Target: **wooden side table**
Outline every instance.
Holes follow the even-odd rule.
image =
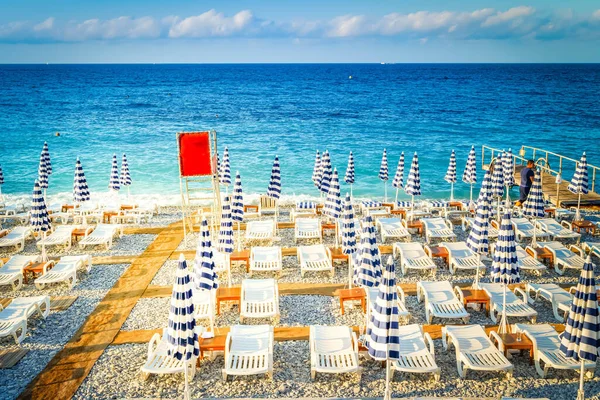
[[[590,233],[594,235],[595,235],[596,230],[596,226],[593,222],[586,220],[582,220],[578,221],[573,221],[572,224],[573,230],[579,232],[577,233],[581,233],[582,229],[585,233]]]
[[[544,210],[548,217],[551,218],[555,218],[555,211],[557,211],[553,208],[548,208]]]
[[[468,303],[469,304],[476,304],[483,305],[486,311],[486,315],[489,315],[490,307],[490,299],[484,290],[475,289],[467,288],[461,288],[463,295],[463,303],[466,307]]]
[[[449,254],[448,250],[444,247],[440,246],[428,246],[428,245],[424,247],[424,252],[432,258],[442,258],[445,264],[445,265],[449,265]]]
[[[72,210],[76,207],[72,204],[63,204],[61,208],[61,212],[69,212],[67,211]]]
[[[334,232],[336,228],[336,224],[334,223],[322,223],[321,226],[321,235],[322,237],[325,236],[325,231],[328,230],[334,230]]]
[[[133,205],[123,204],[120,206],[120,210],[123,211],[132,210],[137,208],[137,205]]]
[[[221,302],[226,301],[230,301],[237,302],[239,306],[241,302],[241,287],[218,287],[216,295],[217,315],[220,315],[221,309]]]
[[[406,228],[409,229],[416,229],[418,234],[422,236],[423,234],[423,224],[420,220],[416,220],[408,221],[407,219],[406,224]]]
[[[391,210],[390,214],[393,215],[398,215],[402,218],[400,219],[406,219],[406,209],[394,209],[396,210]]]
[[[200,356],[198,360],[204,359],[204,352],[223,351],[225,350],[225,346],[227,335],[220,335],[212,338],[205,339],[203,338],[200,339],[199,348],[200,346]]]
[[[460,202],[449,202],[448,205],[451,208],[455,208],[460,211],[464,210],[463,209],[463,204]]]
[[[82,229],[77,229],[73,230],[72,234],[72,238],[75,242],[80,240],[81,238],[86,236],[86,232],[88,234],[92,232],[91,227],[86,229],[80,228]]]
[[[535,248],[527,247],[527,253],[533,257],[547,264],[548,265],[553,265],[553,255],[551,251],[545,248],[539,247]]]
[[[246,268],[246,272],[249,272],[250,262],[250,251],[248,250],[243,250],[239,251],[234,251],[230,256],[230,267],[233,262],[236,262],[241,261],[245,262]]]
[[[33,279],[40,275],[44,272],[44,267],[47,267],[48,271],[54,264],[54,262],[50,261],[48,262],[33,262],[24,267],[23,271],[24,283],[28,283],[30,277]]]
[[[115,216],[119,215],[119,212],[113,211],[104,211],[103,214],[103,222],[106,223],[111,223],[111,219],[114,215]]]
[[[383,205],[381,206],[389,208],[389,210],[393,210],[395,206],[395,204],[393,203],[385,202],[381,204]]]
[[[348,261],[348,255],[343,253],[341,247],[337,248],[333,246],[330,250],[332,265],[336,260],[343,261]]]
[[[349,289],[340,289],[335,292],[339,296],[340,302],[341,315],[345,314],[344,302],[352,300],[360,300],[363,311],[366,313],[366,294],[364,288],[353,288]]]
[[[521,339],[522,340],[518,341],[518,334],[514,333],[507,333],[503,334],[498,334],[502,342],[502,346],[504,349],[504,354],[508,357],[509,350],[518,350],[522,353],[524,351],[529,351],[530,365],[534,364],[533,363],[533,344],[529,338],[525,334],[521,334]]]
[[[319,215],[323,214],[322,213],[322,209],[324,208],[324,204],[317,204],[316,207],[316,213]]]
[[[259,206],[257,205],[244,205],[244,213],[245,213],[252,210],[253,212],[258,213],[259,209]]]

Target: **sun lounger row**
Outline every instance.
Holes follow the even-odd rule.
[[[27,324],[28,320],[32,315],[37,314],[44,319],[49,315],[50,309],[50,298],[47,296],[37,296],[35,297],[19,297],[12,300],[9,305],[4,308],[0,304],[0,338],[12,336],[17,344],[20,344],[25,338],[27,331]]]

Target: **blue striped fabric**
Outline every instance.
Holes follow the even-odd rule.
[[[568,190],[575,194],[587,194],[589,191],[587,162],[586,153],[584,152],[577,166],[576,170],[572,179],[568,186]]]
[[[476,153],[473,145],[468,156],[467,162],[463,173],[462,182],[469,184],[476,184],[477,180]]]
[[[503,162],[504,184],[506,186],[511,187],[515,185],[514,172],[514,160],[511,148],[507,152],[503,154]]]
[[[600,320],[598,308],[596,285],[593,266],[589,254],[580,275],[579,279],[573,299],[562,339],[560,348],[566,357],[572,358],[576,360],[586,360],[592,362],[596,362],[600,345]]]
[[[452,150],[450,158],[448,167],[444,180],[449,183],[456,183],[457,178],[456,177],[456,157],[455,152],[456,151]]]
[[[48,146],[47,142],[44,142],[43,150],[42,151],[44,155],[44,159],[46,167],[47,175],[51,175],[53,171],[52,168],[51,160]]]
[[[347,184],[353,184],[355,181],[355,169],[353,153],[351,151],[348,158],[348,162],[344,180]]]
[[[79,158],[77,158],[75,170],[74,174],[73,197],[74,202],[79,203],[85,202],[90,200],[90,193],[83,169]]]
[[[337,169],[334,169],[329,191],[325,202],[324,207],[323,214],[333,219],[338,219],[341,215],[342,210],[340,188]]]
[[[383,181],[388,181],[389,177],[387,154],[386,150],[384,149],[381,162],[379,173],[379,179]]]
[[[492,183],[492,196],[500,198],[503,197],[504,191],[504,181],[503,160],[500,154],[496,159],[493,166]]]
[[[420,175],[418,157],[417,153],[415,151],[412,161],[410,170],[405,188],[405,193],[414,196],[421,195],[421,190]]]
[[[404,186],[404,152],[402,152],[398,163],[397,168],[392,184],[392,186],[398,189],[402,189]]]
[[[435,208],[445,208],[449,206],[449,202],[445,201],[435,200],[430,200],[428,203],[430,207]]]
[[[362,228],[361,242],[359,249],[359,263],[355,283],[360,286],[367,287],[374,287],[379,285],[382,273],[381,258],[377,242],[374,224],[371,216],[366,216],[361,222]]]
[[[243,195],[242,184],[240,175],[239,170],[236,175],[233,192],[232,209],[232,221],[242,222],[244,217],[244,210]]]
[[[226,196],[223,203],[222,208],[222,212],[219,235],[218,238],[218,250],[223,253],[232,253],[234,249],[234,239],[233,224],[231,216],[231,211],[230,196]]]
[[[314,168],[313,167],[312,181],[317,188],[321,187],[320,186],[321,174],[321,161],[320,152],[317,150],[316,152]]]
[[[44,152],[42,151],[41,155],[40,153],[40,158],[38,170],[38,178],[37,180],[41,189],[47,189],[48,187],[48,177],[49,179]]]
[[[347,192],[344,203],[343,217],[342,228],[342,254],[352,254],[357,251],[356,230],[354,219],[354,211],[351,202],[350,196]]]
[[[489,253],[489,221],[491,214],[491,173],[488,169],[484,177],[477,201],[475,219],[466,242],[466,245],[474,252],[483,256],[487,256]]]
[[[396,202],[396,207],[401,208],[409,208],[413,207],[413,202],[409,201],[400,201]]]
[[[276,155],[273,165],[272,169],[271,176],[267,192],[267,196],[277,199],[279,199],[281,195],[281,180],[279,160]]]
[[[219,153],[220,152],[216,151],[216,177],[219,181],[220,183],[221,175],[221,165]]]
[[[4,184],[4,177],[2,168],[0,165],[0,185]]]
[[[537,218],[543,218],[545,215],[545,201],[543,196],[541,178],[541,172],[536,169],[535,174],[534,181],[531,188],[526,200],[523,205],[522,213],[526,216]]]
[[[382,276],[377,298],[373,307],[367,329],[367,346],[369,355],[376,360],[395,360],[399,359],[400,342],[399,339],[399,313],[397,299],[397,294],[395,272],[395,266],[391,256],[390,256]]]
[[[329,192],[332,176],[333,170],[332,172],[332,167],[329,153],[326,149],[322,156],[321,163],[321,178],[319,187],[320,191],[326,194]]]
[[[120,191],[120,183],[119,172],[117,164],[117,160],[116,155],[113,155],[112,162],[111,173],[109,183],[109,189],[116,191]]]
[[[382,206],[382,202],[378,201],[362,201],[362,205],[365,207],[371,208],[380,207]]]
[[[312,201],[300,201],[296,203],[296,209],[315,209],[316,207],[316,203]]]
[[[491,276],[492,282],[505,284],[520,283],[519,265],[516,250],[516,238],[511,220],[511,216],[510,212],[506,212],[502,218],[497,241],[495,244],[495,249],[493,257]]]
[[[126,154],[123,154],[122,159],[121,169],[120,180],[120,185],[124,187],[132,185],[132,181],[130,173],[127,159]]]
[[[194,261],[194,271],[193,280],[196,288],[203,290],[216,290],[219,286],[217,274],[214,269],[215,269],[212,245],[207,219],[203,218],[201,222],[200,233],[199,240]]]
[[[168,344],[167,354],[175,359],[180,360],[189,361],[199,356],[199,344],[194,313],[192,285],[186,262],[181,254],[176,274],[176,278],[171,298],[168,326],[166,333],[166,339]]]
[[[41,188],[38,181],[36,179],[34,186],[30,214],[30,223],[31,227],[34,232],[46,232],[50,230],[51,226],[46,204],[43,196]]]
[[[219,173],[220,173],[220,177],[219,181],[221,185],[228,186],[231,184],[231,180],[230,159],[229,152],[227,147],[225,147],[223,158],[223,162],[221,163]]]

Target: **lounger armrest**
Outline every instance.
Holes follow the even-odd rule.
[[[42,275],[45,275],[50,268],[54,267],[54,266],[56,262],[54,260],[50,260],[44,264],[43,269]]]
[[[429,351],[433,359],[435,360],[435,349],[433,341],[429,333],[424,333],[424,338],[428,345],[429,349]]]
[[[464,295],[462,290],[459,286],[455,286],[454,290],[457,296],[461,302],[462,303],[464,304]]]
[[[495,220],[491,220],[491,226],[497,229],[499,229],[499,226],[497,221]]]
[[[397,285],[396,287],[398,296],[399,299],[402,304],[405,304],[405,294],[403,290],[400,286]]]
[[[430,246],[431,245],[427,245],[423,246],[424,251],[427,256],[431,257],[432,252]]]
[[[569,221],[563,220],[562,219],[561,224],[562,226],[570,230],[573,230],[573,225]]]
[[[230,331],[227,335],[225,344],[224,349],[224,357],[225,363],[227,363],[228,355],[231,346],[232,338],[231,332]]]
[[[444,326],[441,331],[441,337],[444,350],[448,350],[449,348],[449,342],[450,342],[446,327]]]
[[[576,254],[577,254],[582,257],[586,256],[582,248],[574,244],[571,244],[569,247],[570,250]]]
[[[453,231],[454,227],[452,223],[449,219],[444,218],[444,223],[446,224],[449,229]]]
[[[87,227],[89,228],[86,228],[85,232],[84,237],[86,237],[93,232],[93,228],[91,227]]]
[[[356,333],[357,332],[351,331],[352,340],[353,344],[353,348],[354,352],[358,353],[358,339]]]
[[[148,344],[147,359],[150,360],[156,349],[161,341],[161,337],[159,333],[155,333],[152,337]]]
[[[406,229],[408,229],[407,226],[407,221],[406,219],[402,219],[401,221],[401,225]]]
[[[532,257],[536,259],[537,259],[537,253],[532,245],[528,245],[527,247],[526,245],[525,251]]]
[[[530,302],[529,294],[526,291],[519,287],[517,287],[514,289],[514,293],[517,295],[521,295],[523,297],[523,301],[527,304],[531,303]]]
[[[573,295],[576,292],[577,288],[576,286],[573,286],[569,288],[569,293]]]
[[[495,343],[495,344],[501,352],[504,352],[504,346],[503,342],[498,334],[494,331],[490,331],[489,337],[492,342]]]

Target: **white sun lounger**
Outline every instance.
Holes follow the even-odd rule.
[[[591,254],[591,255],[595,255],[596,257],[600,258],[600,243],[596,242],[585,242],[581,244],[582,249]]]
[[[14,228],[5,236],[0,238],[0,247],[10,247],[14,246],[18,252],[24,249],[25,240],[32,235],[32,230],[28,227],[23,226],[19,226]]]
[[[77,269],[84,266],[88,274],[91,270],[91,255],[82,255],[78,256],[64,256],[57,262],[51,261],[44,266],[42,276],[36,279],[34,283],[37,289],[41,290],[47,284],[66,282],[71,290],[77,282]],[[53,265],[51,269],[48,268]]]
[[[379,218],[376,223],[381,233],[382,243],[385,243],[388,238],[401,240],[411,241],[411,235],[405,227],[401,224],[401,219],[397,218]]]
[[[376,304],[376,300],[379,294],[379,287],[370,287],[365,289],[367,300],[367,314],[366,316],[367,324],[370,319],[372,311]],[[398,314],[400,318],[406,321],[410,318],[410,312],[407,310],[405,300],[405,294],[403,290],[397,285],[397,300]]]
[[[366,211],[366,215],[370,216],[375,220],[380,218],[384,218],[389,216],[391,211],[389,207],[382,206],[380,207],[372,207],[367,209]]]
[[[514,290],[523,296],[523,299],[519,299],[514,292],[507,288],[506,291],[506,317],[530,318],[531,323],[535,323],[537,318],[537,311],[532,308],[529,304],[529,298],[526,291],[516,287]],[[499,322],[502,314],[504,303],[504,286],[500,283],[480,283],[480,287],[486,292],[490,299],[490,317],[495,324]]]
[[[278,200],[272,197],[264,195],[260,195],[258,211],[259,216],[262,216],[266,214],[275,214],[275,219],[277,219],[278,214],[279,210],[278,209]]]
[[[574,269],[581,270],[586,260],[567,248],[562,243],[555,241],[551,242],[538,242],[538,245],[547,249],[553,254],[554,266],[556,273],[560,275],[564,274],[566,269]]]
[[[558,285],[553,283],[541,284],[528,283],[526,287],[528,294],[535,293],[534,301],[541,297],[546,300],[551,302],[555,318],[560,322],[564,322],[566,316],[570,310],[572,299],[572,295],[567,291]],[[560,313],[564,314],[563,318]]]
[[[305,246],[299,246],[297,249],[297,255],[300,265],[301,276],[304,277],[306,272],[313,272],[328,271],[332,278],[335,273],[331,259],[331,251],[320,243],[319,245]]]
[[[196,358],[194,357],[188,361],[178,360],[168,354],[169,346],[167,340],[166,329],[163,329],[162,337],[157,332],[153,335],[148,345],[147,358],[145,364],[141,367],[142,377],[144,380],[148,378],[149,374],[174,374],[186,372],[190,381],[194,378],[196,367]]]
[[[461,221],[461,225],[463,232],[466,232],[471,229],[476,218],[472,217],[463,217]],[[492,220],[488,225],[488,237],[491,238],[497,238],[499,233],[498,229],[494,226],[492,224]]]
[[[64,245],[66,250],[70,249],[72,244],[72,232],[78,227],[75,225],[61,225],[56,227],[54,231],[48,236],[44,239],[39,240],[36,247],[41,248],[43,244],[45,247],[54,246],[60,246]],[[87,235],[91,232],[92,228],[88,227]]]
[[[533,355],[536,369],[539,375],[544,379],[547,375],[549,368],[574,370],[579,372],[582,363],[566,357],[560,349],[560,339],[558,334],[554,328],[548,324],[528,325],[530,324],[514,324],[515,331],[522,331],[533,343]],[[596,362],[584,362],[584,368],[589,375],[593,375],[596,366]]]
[[[314,381],[317,373],[350,373],[357,372],[360,377],[361,367],[359,366],[358,349],[358,341],[355,333],[347,326],[327,326],[311,325],[309,340],[311,363],[311,377]]]
[[[547,269],[546,265],[530,255],[528,252],[519,245],[516,245],[516,252],[519,265],[521,270],[528,271],[532,271],[540,275]]]
[[[517,240],[521,242],[526,239],[532,239],[534,234],[534,225],[526,218],[512,218],[511,220],[515,233]],[[536,240],[545,239],[549,237],[548,233],[543,231],[538,227],[535,231]]]
[[[40,256],[34,256],[14,255],[4,265],[0,260],[0,286],[8,285],[12,286],[13,291],[19,290],[23,284],[23,269],[32,262],[37,262]]]
[[[417,297],[419,302],[425,301],[425,310],[427,322],[431,324],[434,317],[448,319],[461,319],[464,324],[468,323],[470,317],[463,304],[456,295],[449,281],[421,281],[417,283]]]
[[[442,327],[442,340],[444,349],[448,350],[452,344],[455,347],[457,368],[460,377],[465,378],[468,369],[478,371],[505,371],[508,379],[512,377],[513,366],[499,349],[495,347],[490,339],[481,325],[468,325],[466,326],[448,326]],[[489,335],[501,343],[501,341],[496,332],[492,331]]]
[[[27,321],[29,317],[36,313],[41,317],[45,319],[49,314],[50,310],[50,298],[47,296],[38,296],[34,297],[20,297],[13,299],[9,305],[4,308],[0,307],[0,338],[8,336],[12,336],[17,344],[20,344],[25,338],[27,330]]]
[[[482,263],[480,255],[475,253],[467,246],[465,242],[442,242],[440,245],[448,250],[449,256],[449,270],[452,275],[459,270],[485,270],[486,266]]]
[[[435,274],[437,267],[434,261],[425,252],[422,245],[418,242],[402,243],[397,242],[393,246],[393,253],[394,257],[399,257],[401,274],[405,276],[409,269],[413,269],[421,271],[426,270],[431,271]]]
[[[269,220],[253,221],[248,222],[247,224],[245,237],[247,241],[252,240],[256,240],[273,241],[276,229],[276,223],[274,219]]]
[[[435,361],[434,345],[431,336],[427,333],[423,333],[422,328],[419,324],[413,324],[409,325],[403,325],[398,327],[400,350],[399,359],[390,364],[392,369],[391,380],[395,371],[413,373],[432,373],[436,381],[440,381],[441,369],[437,365]]]
[[[233,325],[226,338],[224,358],[225,365],[222,371],[223,380],[227,380],[228,375],[245,375],[266,374],[271,380],[273,375],[273,354],[274,338],[273,327],[268,325],[259,325],[251,326]]]
[[[213,248],[213,254],[214,270],[220,277],[222,273],[225,273],[227,276],[228,287],[230,287],[232,278],[231,270],[230,253],[220,252]]]
[[[574,232],[570,229],[570,225],[566,220],[559,224],[556,220],[548,218],[543,219],[539,219],[535,221],[536,227],[544,232],[548,233],[554,240],[569,239],[573,239],[579,242],[581,234]]]
[[[282,254],[281,247],[277,246],[273,246],[271,247],[252,247],[250,253],[249,275],[252,276],[253,272],[277,271],[280,276],[282,269]]]
[[[295,220],[295,224],[294,239],[295,243],[300,239],[319,239],[321,242],[321,224],[319,219],[315,218],[298,218]]]
[[[215,309],[216,301],[216,290],[203,290],[197,289],[194,284],[193,292],[194,316],[196,320],[201,320],[205,319],[209,321],[210,327],[210,331],[214,332]]]
[[[246,279],[242,281],[241,290],[241,297],[240,320],[243,323],[244,318],[272,318],[276,324],[280,316],[279,308],[279,295],[277,282],[273,279]]]
[[[112,246],[114,236],[118,234],[121,238],[123,234],[123,226],[116,224],[98,224],[94,230],[80,241],[79,244],[80,249],[82,249],[86,246],[91,246],[104,245],[108,251]]]
[[[424,232],[426,239],[427,243],[431,243],[431,239],[455,240],[456,236],[453,231],[453,226],[451,222],[446,220],[442,218],[422,218],[421,221],[423,225]]]

